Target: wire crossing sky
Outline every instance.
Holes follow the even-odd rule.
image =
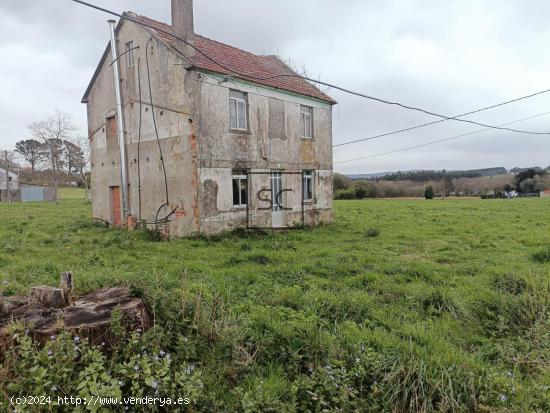
[[[340,3],[327,0],[304,0],[298,3],[289,0],[267,1],[239,0],[231,4],[221,0],[195,1],[195,25],[197,33],[258,54],[277,54],[290,60],[294,67],[305,68],[308,78],[344,86],[351,91],[368,91],[369,97],[382,96],[385,103],[400,103],[438,114],[463,113],[465,109],[483,107],[534,91],[548,89],[550,58],[541,50],[546,50],[550,33],[545,17],[550,13],[549,2],[502,0],[497,9],[491,0],[465,0],[458,2],[388,0],[382,3],[369,0],[348,0],[344,9]],[[35,1],[21,0],[0,3],[0,47],[3,57],[0,88],[2,121],[0,125],[1,147],[13,147],[16,141],[28,137],[27,124],[48,117],[55,107],[71,113],[83,136],[87,136],[85,107],[79,102],[109,39],[106,16],[66,0]],[[426,114],[372,101],[333,89],[326,89],[340,104],[334,108],[334,141],[336,162],[372,154],[386,152],[473,131],[473,126],[453,120],[441,122]],[[454,169],[499,166],[549,165],[550,142],[547,135],[520,135],[512,131],[490,130],[475,139],[456,139],[414,151],[397,152],[393,155],[336,165],[338,172],[362,173],[412,169]],[[498,109],[470,115],[467,120],[480,124],[496,126],[540,112],[548,108],[550,96],[543,94]],[[100,6],[120,12],[128,10],[170,23],[170,2],[139,0],[93,0]],[[550,130],[550,122],[541,116],[522,125],[521,130],[540,133]],[[376,139],[338,146],[347,142],[429,123],[419,128],[396,134],[389,139]]]
[[[191,43],[169,31],[147,24],[131,17],[123,15],[87,2],[80,0],[71,0],[74,2],[132,22],[139,25],[153,29],[157,31],[168,35],[180,41],[189,46],[215,64],[226,71],[228,75],[238,75],[250,79],[259,81],[284,77],[296,77],[346,93],[389,105],[394,105],[409,110],[417,111],[429,115],[441,118],[442,120],[410,128],[408,130],[415,129],[444,121],[455,121],[469,123],[474,125],[483,126],[489,129],[505,130],[511,132],[536,135],[550,135],[550,132],[539,132],[520,130],[499,126],[489,125],[465,119],[463,119],[464,116],[484,111],[548,92],[549,90],[542,91],[488,107],[474,110],[458,116],[451,116],[443,115],[421,108],[412,106],[399,102],[391,101],[382,98],[371,96],[365,93],[345,88],[336,84],[310,78],[306,76],[299,75],[279,74],[267,77],[258,76],[251,72],[246,73],[235,71],[226,66],[221,62],[212,58],[209,54],[196,47]],[[347,142],[336,146],[342,146],[356,142]],[[398,132],[391,132],[386,135],[397,133]],[[363,139],[358,141],[363,141],[368,139]],[[516,123],[512,122],[507,124]]]
[[[374,154],[348,160],[335,162],[335,164],[341,164],[353,162],[388,155],[420,148],[465,137],[473,135],[492,130],[492,128],[486,128],[450,137],[440,139],[416,145],[406,147],[387,152]],[[550,112],[545,112],[539,114],[528,117],[521,119],[509,122],[499,125],[500,126],[505,126],[522,122],[544,116],[550,115]]]
[[[393,135],[417,129],[433,125],[453,119],[455,120],[458,118],[481,112],[502,106],[546,93],[550,92],[550,88],[549,90],[545,90],[501,103],[468,112],[454,117],[450,119],[442,119],[398,130],[365,138],[358,139],[334,145],[335,148],[366,141],[376,139]],[[517,121],[506,123],[498,126],[494,129],[499,129],[499,127],[516,123]],[[491,127],[486,129],[492,129]]]

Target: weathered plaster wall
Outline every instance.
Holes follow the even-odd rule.
[[[172,236],[190,233],[190,228],[195,228],[198,213],[196,209],[197,193],[194,178],[196,174],[193,161],[196,147],[193,132],[194,96],[193,75],[185,69],[185,62],[163,44],[132,23],[123,23],[118,33],[118,44],[119,54],[124,51],[126,42],[131,41],[140,48],[134,51],[135,66],[128,69],[124,55],[120,60],[122,91],[126,128],[127,158],[129,190],[129,209],[133,216],[150,222],[154,220],[160,207],[166,202],[164,173],[159,145],[162,151],[168,183],[169,205],[162,208],[158,214],[161,218],[176,209],[167,229]],[[113,68],[109,66],[111,59],[109,55],[89,96],[88,109],[89,132],[92,140],[92,189],[94,217],[112,222],[110,186],[120,186],[120,168],[117,138],[109,139],[106,118],[116,115]],[[148,49],[149,67],[154,108],[151,108],[145,54]],[[158,143],[152,115],[153,109],[156,119],[156,127],[159,137]],[[138,164],[141,178],[141,191],[139,191]],[[147,50],[148,39],[153,39],[150,43]]]
[[[270,204],[258,200],[258,191],[270,188],[270,170],[282,170],[294,174],[283,174],[283,188],[292,190],[285,194],[285,207],[293,209],[287,213],[287,223],[291,226],[303,223],[310,225],[332,221],[332,109],[330,105],[320,101],[235,80],[225,81],[223,77],[202,73],[200,81],[200,143],[199,147],[201,166],[199,173],[201,185],[201,230],[208,233],[232,228],[248,224],[253,227],[271,227],[271,212],[260,208],[269,208]],[[229,93],[231,89],[247,92],[248,106],[249,132],[230,131],[229,114]],[[248,217],[247,211],[233,207],[232,192],[232,170],[250,170],[250,188]],[[300,129],[300,105],[313,106],[314,140],[302,139]],[[302,170],[315,170],[315,200],[302,208]],[[215,187],[217,196],[212,192]]]

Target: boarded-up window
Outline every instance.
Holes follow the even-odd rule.
[[[118,147],[117,138],[117,125],[116,118],[115,116],[111,116],[106,119],[106,144],[108,149],[113,149]]]
[[[277,99],[270,98],[269,101],[269,137],[273,139],[285,139],[285,114],[284,101]]]

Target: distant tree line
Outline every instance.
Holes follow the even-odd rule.
[[[536,167],[520,170],[518,170],[515,175],[513,186],[506,189],[511,190],[514,189],[521,194],[533,193],[537,193],[550,188],[550,167],[544,169]]]
[[[335,199],[391,198],[396,197],[424,197],[477,196],[501,194],[515,190],[522,194],[529,193],[537,193],[546,189],[550,189],[550,168],[530,168],[528,169],[516,170],[516,174],[505,174],[493,176],[476,176],[455,178],[453,173],[445,173],[433,175],[428,174],[425,176],[436,176],[440,179],[427,179],[426,181],[377,179],[373,180],[365,179],[353,180],[346,176],[338,173],[334,173],[334,192]]]
[[[447,179],[470,178],[475,178],[487,176],[502,175],[507,173],[506,168],[485,168],[487,169],[482,169],[458,171],[434,170],[409,171],[397,172],[380,177],[372,178],[376,181],[405,181],[422,182],[435,181]]]
[[[59,171],[65,170],[69,173],[79,173],[85,168],[87,163],[84,152],[81,147],[70,140],[64,140],[57,138],[50,138],[42,142],[35,139],[25,139],[17,142],[15,146],[15,152],[25,161],[30,165],[33,174],[38,171],[48,169]]]

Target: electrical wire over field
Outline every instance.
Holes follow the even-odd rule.
[[[410,127],[365,138],[358,139],[334,145],[333,148],[337,147],[341,147],[352,144],[376,139],[401,133],[433,125],[447,121],[449,119],[441,119],[436,121],[425,123]],[[550,92],[550,88],[549,89],[534,93],[524,96],[486,107],[468,112],[454,117],[451,119],[457,120],[462,117],[499,107],[543,94]],[[517,121],[506,123],[502,125],[507,125],[518,122]],[[505,130],[514,131],[511,129],[507,129]]]
[[[457,116],[449,116],[437,113],[432,111],[398,102],[376,97],[360,92],[349,89],[333,84],[293,73],[288,73],[265,77],[255,76],[251,73],[243,73],[230,68],[222,63],[212,58],[206,53],[185,39],[176,35],[172,32],[146,23],[133,18],[81,0],[72,0],[72,1],[117,17],[123,19],[127,20],[169,36],[185,44],[225,71],[229,75],[237,75],[245,79],[252,80],[262,81],[286,77],[303,79],[309,82],[324,86],[341,91],[345,93],[381,103],[400,107],[409,110],[419,112],[436,117],[441,118],[440,121],[421,125],[390,133],[388,134],[393,134],[451,120],[459,122],[467,123],[487,128],[507,131],[516,133],[538,135],[550,135],[550,132],[539,132],[520,130],[504,127],[486,124],[461,118],[464,116],[507,104],[548,92],[550,89],[512,100]],[[354,143],[356,142],[342,143],[342,145]],[[357,142],[369,139],[368,139],[357,140]]]
[[[402,148],[386,152],[374,154],[366,156],[342,161],[334,162],[335,164],[339,164],[348,163],[371,158],[378,157],[401,152],[415,149],[432,145],[439,143],[453,140],[487,131],[492,130],[492,128],[486,128],[446,138],[436,140],[420,144]],[[517,123],[547,115],[550,115],[550,112],[546,112],[528,117],[510,122],[502,124],[502,126],[509,125]]]

